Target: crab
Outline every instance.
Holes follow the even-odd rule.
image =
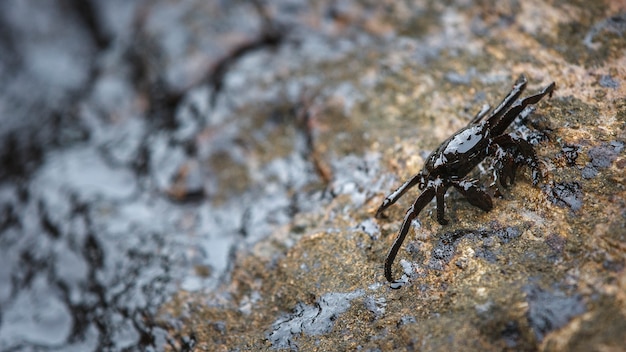
[[[466,126],[447,139],[435,150],[427,158],[423,169],[386,197],[376,212],[376,217],[380,218],[384,211],[404,195],[408,190],[417,185],[422,192],[407,211],[400,230],[385,260],[384,267],[385,278],[392,283],[400,283],[392,278],[392,264],[410,228],[412,222],[432,199],[436,197],[436,219],[442,226],[448,223],[444,216],[445,211],[444,196],[450,187],[457,189],[471,204],[485,211],[490,211],[493,207],[491,196],[478,186],[478,180],[467,178],[468,173],[487,157],[493,158],[494,178],[493,185],[500,185],[506,188],[514,183],[517,166],[524,164],[530,167],[533,185],[537,185],[541,175],[536,155],[531,144],[522,138],[505,132],[509,125],[518,117],[525,117],[533,111],[531,104],[536,104],[546,95],[551,95],[556,86],[553,82],[534,95],[519,99],[527,84],[527,78],[522,74],[515,82],[512,89],[499,105],[488,115],[491,109],[490,105],[485,105]]]

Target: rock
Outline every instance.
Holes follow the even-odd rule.
[[[313,129],[318,147],[331,164],[346,154],[379,153],[377,170],[365,183],[335,162],[331,182],[331,198],[323,197],[317,207],[293,214],[298,226],[286,227],[238,254],[231,279],[215,292],[198,296],[184,295],[183,303],[200,302],[228,293],[230,300],[214,305],[193,304],[197,309],[191,317],[179,302],[165,310],[182,318],[184,330],[195,335],[198,348],[221,345],[228,349],[267,348],[299,350],[390,350],[395,349],[460,350],[573,350],[597,323],[606,332],[594,342],[617,348],[623,344],[623,336],[607,323],[625,326],[623,293],[626,277],[623,267],[604,264],[625,261],[625,192],[617,163],[623,159],[624,123],[623,85],[610,83],[623,81],[624,41],[607,41],[592,33],[594,49],[585,46],[588,31],[609,31],[593,25],[607,20],[599,9],[584,19],[557,5],[523,4],[515,8],[502,6],[496,16],[483,7],[460,7],[390,10],[391,25],[403,38],[392,36],[367,44],[367,59],[354,60],[362,55],[357,45],[331,60],[333,67],[356,68],[357,76],[345,75],[337,81],[314,59],[299,59],[301,70],[319,71],[316,90],[329,93],[337,84],[350,84],[357,93],[357,102],[330,125],[319,115],[320,130]],[[525,167],[519,170],[518,182],[496,201],[490,213],[479,211],[453,191],[446,197],[451,224],[443,227],[434,220],[434,205],[429,205],[419,217],[422,226],[414,226],[399,256],[407,283],[393,291],[383,277],[382,263],[404,213],[417,191],[413,191],[389,211],[388,217],[364,228],[384,195],[422,167],[424,155],[468,121],[484,103],[497,104],[519,72],[528,74],[530,93],[552,80],[558,84],[553,97],[539,104],[525,125],[516,124],[510,128],[530,136],[534,127],[547,137],[533,142],[544,168],[543,187],[532,187]],[[366,138],[343,149],[338,141],[357,127]],[[253,293],[260,297],[244,316],[233,308]],[[426,22],[427,32],[412,33],[403,16]],[[333,317],[322,329],[310,330],[314,316]],[[584,55],[560,48],[576,40]],[[330,111],[333,100],[318,100],[317,110]],[[602,62],[603,69],[581,68],[580,62]],[[423,51],[434,52],[437,60],[415,60]],[[580,32],[570,32],[563,23],[580,23]],[[551,11],[559,14],[559,23],[541,14]],[[350,297],[327,307],[329,297]],[[475,175],[488,184],[487,172],[478,170]],[[291,74],[284,84],[296,84],[299,75]],[[219,323],[226,329],[218,332],[210,326]],[[384,302],[384,309],[372,309],[378,301]],[[609,313],[601,307],[608,305],[617,309]],[[276,69],[268,67],[266,75],[275,75]],[[282,53],[274,53],[275,61],[282,61]],[[601,88],[602,98],[590,98]],[[598,171],[591,178],[588,167]],[[356,197],[354,192],[364,192],[364,198]],[[303,52],[291,49],[296,58]],[[473,27],[483,28],[478,36]],[[353,122],[341,127],[343,120]]]
[[[0,51],[0,76],[10,83],[0,88],[0,109],[9,117],[0,129],[0,159],[6,167],[0,171],[0,309],[0,349],[15,350],[442,350],[575,350],[622,350],[626,328],[626,197],[624,173],[626,132],[624,6],[617,2],[453,2],[265,1],[244,2],[159,0],[150,2],[63,2],[42,7],[2,5],[0,44],[11,50]],[[380,219],[373,217],[384,196],[421,169],[428,153],[466,124],[486,104],[497,105],[522,72],[529,78],[526,96],[554,81],[558,88],[507,130],[529,141],[537,152],[543,179],[533,187],[529,168],[519,167],[516,183],[493,198],[493,210],[483,213],[452,189],[445,198],[448,226],[436,222],[434,201],[415,220],[392,270],[403,282],[391,286],[383,276],[383,262],[406,211],[420,190],[411,190]],[[470,174],[492,195],[489,159]],[[55,308],[41,316],[39,306],[49,303]],[[29,94],[43,82],[47,88]]]
[[[267,63],[263,78],[249,74],[244,63],[237,70],[248,92],[267,81],[277,91],[306,84],[306,91],[316,91],[314,118],[310,121],[316,149],[332,168],[330,185],[311,183],[298,191],[291,225],[275,229],[268,237],[238,252],[229,278],[216,291],[197,295],[184,293],[163,311],[183,318],[183,335],[195,337],[196,348],[322,350],[580,350],[595,344],[619,350],[623,343],[626,246],[626,208],[623,172],[626,113],[623,66],[626,59],[618,6],[533,3],[516,4],[466,5],[390,5],[384,13],[376,6],[369,9],[373,15],[355,12],[345,28],[329,35],[322,26],[308,28],[314,37],[299,33],[297,47],[286,39],[280,51],[249,59]],[[425,156],[448,136],[465,125],[484,103],[497,104],[520,72],[529,75],[529,93],[555,80],[558,89],[524,121],[513,125],[510,130],[532,139],[545,173],[540,187],[532,187],[527,168],[520,168],[516,184],[494,201],[494,209],[487,214],[473,207],[457,193],[451,191],[446,199],[450,224],[442,227],[434,219],[434,204],[427,206],[410,232],[393,271],[405,270],[404,284],[394,291],[383,277],[382,263],[405,211],[418,191],[412,191],[388,211],[386,219],[371,220],[384,196],[421,168]],[[382,40],[374,33],[353,34],[367,18],[376,18],[392,28]],[[349,153],[358,156],[376,155],[375,161],[354,166],[344,161]],[[488,164],[474,173],[486,187],[490,182]],[[243,85],[226,85],[224,93],[236,97]],[[247,111],[262,112],[246,99],[236,100]],[[323,193],[313,207],[305,205],[316,190]],[[243,313],[236,308],[253,296],[258,297]],[[319,18],[328,27],[339,19]],[[277,103],[270,98],[263,110]]]

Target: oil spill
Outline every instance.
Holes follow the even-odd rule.
[[[510,227],[491,230],[459,230],[444,233],[438,240],[431,253],[431,257],[427,265],[430,269],[442,270],[453,258],[456,254],[456,248],[462,239],[466,239],[472,243],[481,244],[474,249],[475,256],[494,264],[498,259],[498,250],[493,248],[495,243],[506,244],[518,238],[522,234],[518,228]],[[458,261],[457,266],[463,267],[463,263]]]
[[[457,231],[444,233],[439,239],[433,249],[431,254],[431,258],[428,266],[433,269],[442,270],[444,265],[449,263],[456,252],[456,247],[459,240],[465,236],[474,233],[467,230],[459,230]]]
[[[565,144],[561,149],[561,150],[556,156],[557,159],[563,159],[567,166],[576,166],[576,161],[579,155],[580,146],[575,145],[571,144]]]
[[[609,168],[618,158],[618,156],[624,151],[624,142],[616,140],[606,143],[602,143],[598,146],[593,147],[589,149],[588,154],[587,152],[590,161],[586,164],[582,171],[582,175],[586,180],[595,177],[603,169]],[[621,167],[618,163],[618,167],[621,168]]]
[[[550,332],[566,325],[574,317],[586,312],[586,306],[582,299],[579,295],[570,296],[558,289],[550,290],[546,290],[534,285],[530,285],[525,290],[529,307],[527,314],[528,321],[537,339],[540,341]]]
[[[624,147],[624,142],[616,141],[608,143],[604,143],[599,146],[591,148],[588,152],[588,155],[592,166],[596,168],[606,168],[610,167],[612,163],[616,160],[618,155],[623,151]]]
[[[226,150],[234,160],[243,160],[241,142],[248,139],[244,119],[233,118],[234,107],[220,96],[211,107],[212,86],[193,87],[228,50],[256,37],[260,16],[252,5],[155,2],[141,6],[103,2],[81,7],[73,2],[40,5],[27,1],[0,4],[0,47],[0,66],[0,112],[4,118],[0,128],[0,326],[0,350],[23,351],[77,350],[81,351],[162,350],[173,343],[166,330],[179,324],[167,318],[157,321],[158,308],[180,290],[212,290],[227,274],[234,249],[254,243],[291,220],[297,199],[293,195],[317,178],[305,158],[292,150],[253,172],[247,163],[243,171],[256,177],[237,193],[215,202],[215,194],[229,187],[218,183],[222,170],[209,162]],[[241,34],[235,42],[211,32],[213,27],[232,28],[226,35]],[[179,336],[176,344],[193,349],[194,336]],[[186,16],[196,11],[218,16],[210,25],[204,16]],[[237,95],[227,78],[221,93]],[[302,202],[315,208],[315,194]],[[289,139],[286,144],[291,148],[297,143]],[[251,72],[260,70],[251,61]]]
[[[561,207],[568,207],[574,211],[578,210],[582,207],[584,195],[583,193],[581,184],[576,181],[571,182],[559,182],[544,186],[544,189],[548,196],[548,199],[554,204]]]
[[[298,350],[298,345],[296,339],[300,334],[317,335],[328,333],[333,329],[334,323],[338,316],[346,311],[350,308],[351,301],[366,294],[362,289],[345,293],[329,293],[322,296],[312,305],[308,305],[303,303],[298,303],[292,312],[283,316],[272,324],[271,331],[267,333],[267,338],[275,349],[283,349]],[[373,307],[371,308],[378,312],[380,302],[372,301]]]

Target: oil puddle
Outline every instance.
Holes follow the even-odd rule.
[[[267,338],[271,342],[274,349],[285,349],[298,350],[298,346],[295,340],[299,335],[304,334],[315,336],[327,333],[333,330],[334,322],[338,316],[349,309],[353,299],[361,297],[365,294],[365,290],[357,290],[347,293],[329,293],[322,296],[312,305],[301,303],[297,304],[293,312],[285,315],[272,324],[272,331],[267,334]],[[378,310],[375,301],[372,309]]]

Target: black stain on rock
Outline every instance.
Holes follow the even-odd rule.
[[[610,167],[612,163],[616,160],[619,153],[623,151],[624,147],[624,143],[619,141],[614,141],[609,143],[604,143],[597,147],[594,147],[589,150],[588,155],[592,165],[596,168],[606,168]]]
[[[498,256],[498,251],[491,248],[497,243],[504,244],[508,243],[517,238],[521,235],[521,231],[517,228],[513,227],[507,227],[505,228],[490,230],[471,230],[463,229],[451,232],[444,233],[440,238],[432,251],[431,256],[427,266],[433,269],[440,270],[451,261],[456,253],[456,247],[461,239],[466,238],[471,242],[480,242],[482,244],[475,249],[475,257],[483,259],[491,263],[497,262]],[[462,267],[463,263],[457,261],[456,265]]]
[[[528,321],[538,341],[542,341],[547,334],[566,325],[570,320],[586,311],[586,306],[579,295],[569,296],[560,290],[548,291],[536,286],[530,286],[525,289],[527,296],[527,300],[529,307],[527,314]]]
[[[579,146],[571,144],[565,144],[557,155],[557,158],[561,158],[564,159],[567,166],[574,166],[578,157],[578,152],[580,148]]]
[[[267,333],[267,338],[275,349],[283,349],[298,350],[297,337],[303,334],[314,336],[329,333],[333,329],[335,322],[339,316],[350,308],[351,302],[354,299],[364,295],[364,290],[358,290],[346,293],[332,292],[324,295],[312,305],[308,305],[303,303],[298,303],[292,313],[287,314],[275,321],[272,325],[272,331]]]
[[[430,260],[428,264],[428,267],[439,270],[442,270],[444,265],[448,264],[455,254],[457,245],[460,239],[473,232],[469,230],[456,230],[458,231],[444,233],[440,238],[432,251]]]
[[[568,207],[575,211],[579,210],[582,206],[583,202],[583,195],[581,183],[573,181],[575,182],[564,182],[554,183],[544,186],[544,189],[548,195],[548,199],[554,204],[561,207]]]
[[[586,165],[582,170],[582,177],[585,179],[590,179],[594,177],[598,174],[598,170],[593,167],[589,165]]]

